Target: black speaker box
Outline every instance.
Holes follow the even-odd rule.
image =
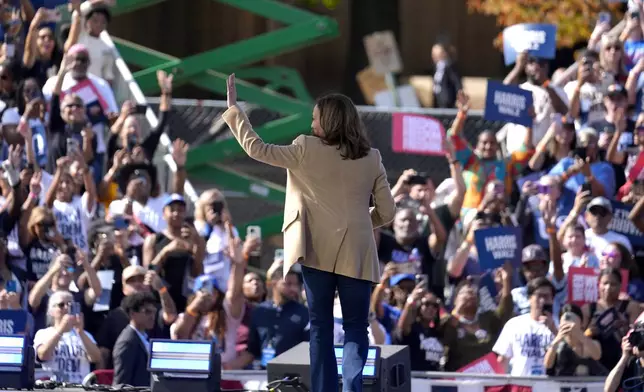
[[[411,377],[410,354],[408,346],[382,345],[380,349],[380,360],[379,375],[374,382],[365,382],[363,386],[363,392],[411,392]],[[267,366],[267,376],[269,382],[295,376],[301,377],[301,381],[309,390],[311,385],[310,376],[309,343],[303,342],[271,360]],[[284,392],[298,392],[295,388],[283,386],[279,388]]]

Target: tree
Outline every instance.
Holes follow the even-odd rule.
[[[571,47],[579,42],[587,40],[590,36],[601,11],[609,11],[614,17],[621,16],[619,3],[604,5],[602,1],[594,0],[467,0],[468,11],[496,16],[498,26],[506,27],[521,23],[548,23],[557,25],[557,47]],[[495,46],[502,47],[502,32],[494,39]]]

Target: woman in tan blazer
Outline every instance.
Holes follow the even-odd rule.
[[[380,280],[379,264],[373,230],[392,221],[395,214],[395,206],[379,151],[371,148],[357,110],[349,98],[337,93],[319,98],[313,110],[312,135],[300,135],[288,146],[266,144],[253,130],[246,115],[236,104],[235,74],[228,78],[228,110],[222,115],[233,134],[247,154],[255,160],[287,169],[287,185],[283,229],[284,237],[285,275],[296,262],[301,264],[311,323],[310,336],[311,392],[334,392],[338,390],[337,368],[333,347],[333,308],[336,289],[341,300],[345,338],[343,377],[343,391],[362,391],[362,369],[366,360],[369,345],[367,331],[371,284]],[[368,207],[372,195],[374,208]]]

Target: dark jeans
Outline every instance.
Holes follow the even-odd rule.
[[[311,392],[338,392],[338,378],[337,365],[334,352],[334,322],[333,311],[336,288],[338,292],[343,312],[343,327],[345,334],[342,375],[343,385],[343,392],[362,392],[362,370],[366,361],[369,346],[368,333],[368,317],[372,282],[353,278],[302,266],[302,272],[309,310],[310,318],[310,353],[311,375]]]

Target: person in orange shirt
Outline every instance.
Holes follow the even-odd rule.
[[[528,127],[522,147],[505,158],[499,158],[498,153],[499,146],[494,131],[484,130],[478,137],[476,148],[474,150],[461,134],[466,119],[469,106],[469,98],[463,91],[459,91],[457,101],[458,113],[452,127],[448,132],[455,150],[455,159],[460,162],[464,170],[463,174],[466,185],[466,192],[461,215],[463,216],[469,209],[476,208],[484,197],[486,186],[490,181],[497,180],[501,181],[506,187],[502,190],[508,197],[512,190],[512,182],[517,178],[527,165],[534,152],[534,148],[532,144],[532,129]]]

